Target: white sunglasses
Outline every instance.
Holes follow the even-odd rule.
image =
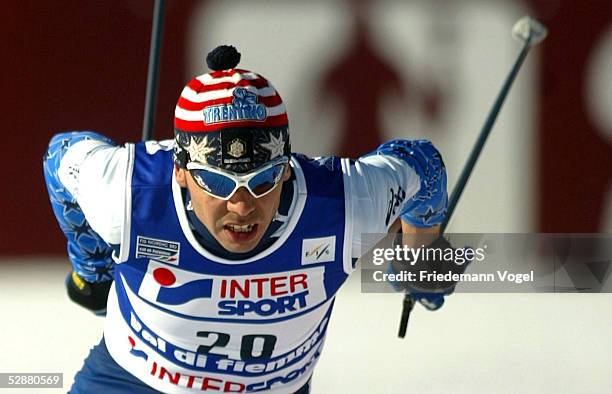
[[[289,161],[288,157],[284,156],[252,172],[245,174],[241,174],[193,162],[187,163],[186,168],[190,173],[197,184],[205,193],[213,197],[228,201],[240,187],[244,187],[248,190],[250,194],[256,198],[262,197],[273,191],[280,182],[286,165]]]

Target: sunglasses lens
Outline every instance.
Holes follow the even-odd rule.
[[[255,196],[260,196],[266,193],[275,187],[279,182],[283,174],[284,164],[279,164],[259,173],[248,182],[249,187]]]
[[[236,185],[235,181],[230,178],[223,175],[202,169],[194,169],[190,170],[194,179],[199,186],[211,194],[221,198],[227,198],[232,192]]]

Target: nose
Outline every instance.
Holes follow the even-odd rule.
[[[252,213],[255,209],[254,198],[248,191],[245,187],[240,187],[234,194],[227,202],[227,211],[235,213],[240,216],[245,217]]]

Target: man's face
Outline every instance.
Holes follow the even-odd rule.
[[[236,253],[244,253],[253,250],[262,238],[278,209],[283,182],[289,179],[291,174],[290,166],[286,165],[282,181],[271,192],[260,198],[255,198],[243,187],[239,188],[230,199],[226,201],[208,195],[201,189],[187,170],[179,168],[175,168],[175,176],[179,185],[187,188],[191,196],[193,210],[198,218],[219,243],[228,251]]]

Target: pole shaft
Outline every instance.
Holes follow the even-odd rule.
[[[528,38],[525,43],[502,87],[488,115],[477,140],[460,175],[451,195],[445,218],[440,229],[440,235],[444,233],[449,222],[466,185],[473,171],[475,165],[483,149],[485,143],[490,133],[506,98],[522,64],[530,48],[530,41]]]
[[[443,235],[466,185],[488,137],[496,120],[502,106],[517,75],[519,70],[527,55],[531,46],[531,35],[525,41],[520,53],[516,60],[499,93],[487,117],[476,142],[460,175],[451,195],[445,218],[440,228],[440,236]],[[414,305],[415,301],[410,293],[405,293],[398,337],[404,338],[410,314]]]
[[[159,67],[164,20],[165,0],[155,0],[151,38],[147,79],[145,102],[142,136],[142,140],[145,141],[152,139],[157,97],[157,87],[159,76]]]

